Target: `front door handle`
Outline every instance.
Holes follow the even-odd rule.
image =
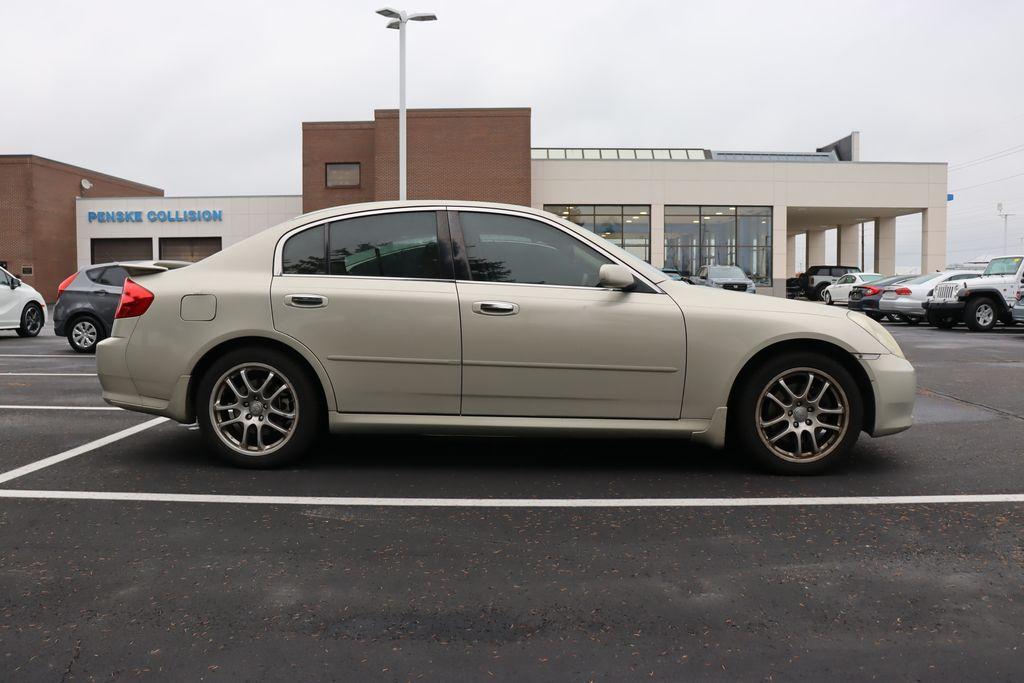
[[[328,302],[327,297],[317,294],[289,294],[284,297],[286,305],[301,308],[314,308],[325,307]]]
[[[499,301],[481,301],[473,303],[472,308],[474,312],[485,315],[500,316],[505,316],[518,314],[519,306],[514,303]]]

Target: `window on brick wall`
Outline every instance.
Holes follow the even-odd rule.
[[[326,186],[330,188],[352,188],[360,186],[360,163],[356,162],[347,162],[343,163],[326,163]]]

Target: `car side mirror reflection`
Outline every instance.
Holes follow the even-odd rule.
[[[600,267],[599,272],[599,286],[603,288],[626,291],[630,291],[635,288],[636,284],[634,276],[630,270],[624,266],[617,264],[605,264]]]

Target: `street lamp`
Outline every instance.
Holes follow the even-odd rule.
[[[407,200],[406,135],[405,72],[405,63],[406,25],[408,21],[435,21],[438,17],[433,13],[423,12],[409,13],[391,8],[381,8],[376,13],[391,19],[386,28],[399,30],[400,40],[399,93],[399,200]]]

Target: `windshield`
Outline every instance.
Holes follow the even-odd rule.
[[[982,275],[988,276],[1011,275],[1016,273],[1024,257],[1016,256],[1014,257],[1005,257],[992,260]]]
[[[709,269],[709,274],[711,278],[745,278],[747,277],[743,270],[735,266],[711,266]]]

